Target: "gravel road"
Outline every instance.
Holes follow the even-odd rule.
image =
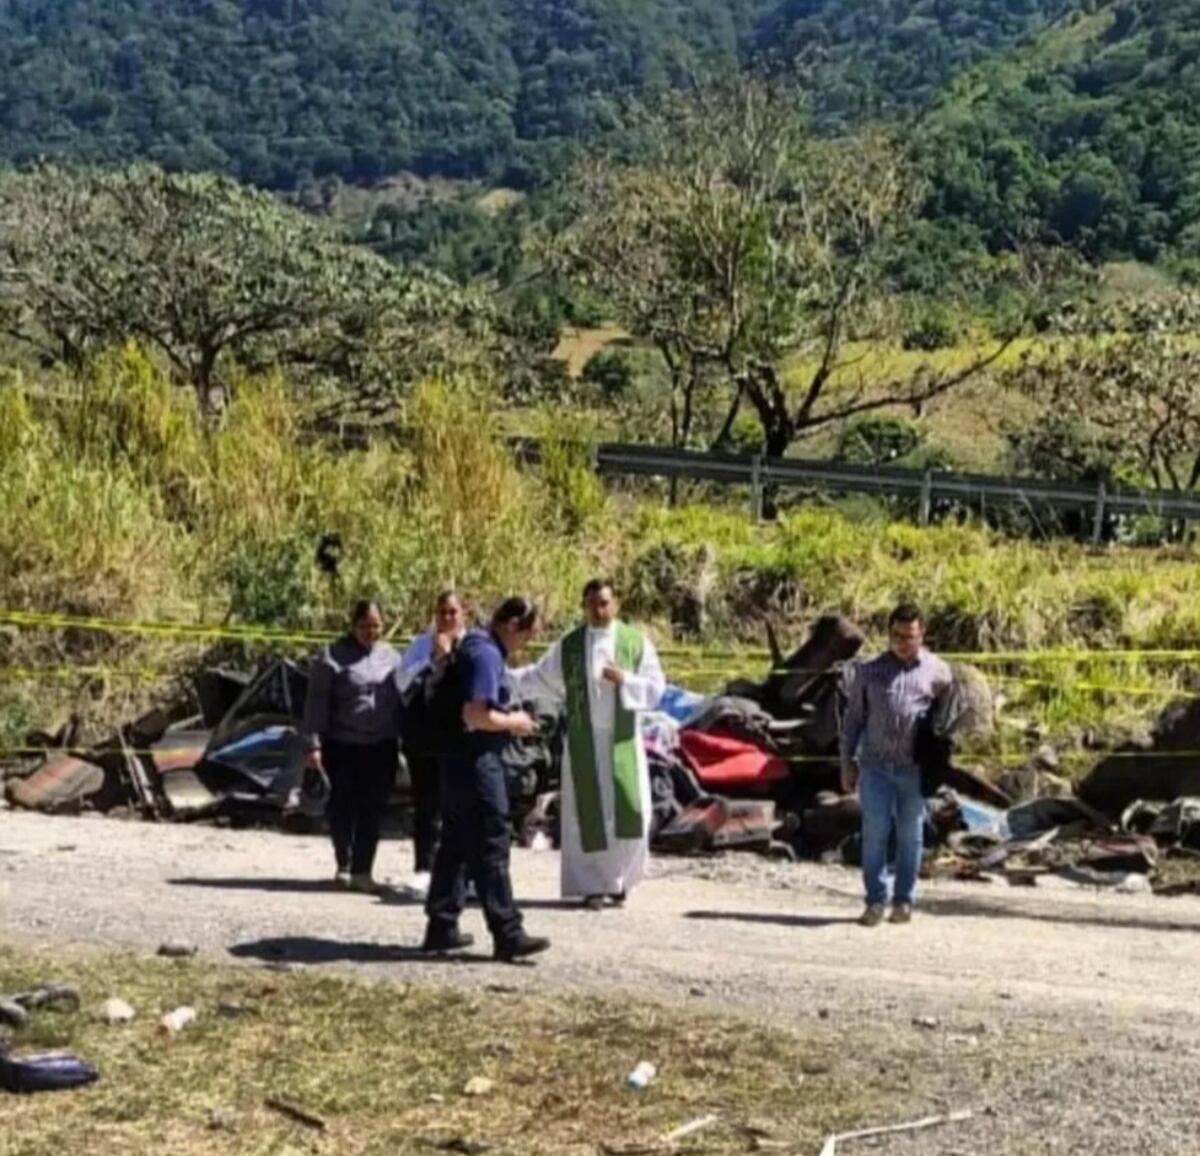
[[[329,856],[324,840],[269,833],[85,819],[56,819],[0,811],[0,938],[23,948],[102,947],[152,951],[169,938],[193,942],[206,957],[353,969],[373,977],[624,995],[755,1018],[836,1043],[848,1077],[882,1087],[898,1121],[958,1107],[977,1111],[972,1122],[854,1149],[890,1153],[1200,1153],[1200,900],[1100,894],[1063,885],[1019,890],[1000,885],[938,883],[927,887],[917,919],[911,927],[860,930],[857,879],[845,870],[769,863],[747,856],[708,861],[656,860],[653,874],[624,911],[586,913],[557,901],[557,855],[517,851],[513,871],[531,932],[549,934],[555,946],[535,967],[505,968],[482,953],[460,962],[429,963],[414,951],[424,929],[421,908],[398,891],[380,898],[334,892],[329,886]],[[388,843],[381,853],[380,876],[403,878],[410,858],[407,844]],[[477,911],[463,922],[486,945]]]

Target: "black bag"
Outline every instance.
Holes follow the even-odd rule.
[[[436,756],[450,753],[465,732],[462,716],[464,697],[454,654],[445,663],[430,666],[408,687],[401,700],[401,741],[406,753],[419,756]]]
[[[951,768],[954,745],[952,737],[938,734],[935,724],[936,703],[919,720],[915,732],[914,757],[920,771],[922,798],[931,798],[947,783]]]

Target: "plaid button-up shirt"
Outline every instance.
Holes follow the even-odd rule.
[[[856,761],[862,768],[889,768],[907,771],[918,770],[914,756],[916,727],[921,717],[950,686],[951,672],[947,664],[923,648],[913,662],[903,663],[890,650],[869,661],[848,668],[846,679],[847,707],[843,723],[840,747],[841,759],[844,766]]]

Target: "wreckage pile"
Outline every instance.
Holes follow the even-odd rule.
[[[654,800],[651,843],[660,854],[703,854],[743,848],[788,860],[803,858],[858,863],[860,815],[857,799],[840,794],[838,757],[843,671],[865,646],[865,635],[845,618],[820,618],[803,646],[785,657],[771,631],[772,671],[763,682],[737,681],[716,697],[703,697],[673,685],[643,727]],[[1028,768],[1004,775],[999,786],[950,759],[927,809],[928,868],[933,874],[1030,884],[1052,874],[1086,884],[1175,894],[1200,890],[1200,724],[1200,701],[1170,706],[1146,741],[1110,753],[1075,788],[1037,770],[1053,757],[1037,754]],[[172,717],[155,711],[91,751],[59,751],[7,782],[6,795],[12,806],[55,812],[89,810],[177,821],[212,819],[236,823],[268,823],[303,832],[319,828],[325,800],[321,779],[305,775],[299,725],[308,683],[304,666],[281,659],[253,675],[208,670],[195,678],[196,717]],[[556,846],[563,720],[541,712],[541,735],[512,745],[505,758],[518,837],[525,846]],[[954,688],[935,721],[937,731],[952,742],[991,727],[991,697],[979,672],[956,666]],[[398,818],[407,817],[407,776],[400,775],[394,801]]]

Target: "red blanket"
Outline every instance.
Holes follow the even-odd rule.
[[[686,760],[702,786],[714,790],[766,788],[769,784],[788,778],[790,773],[787,763],[745,740],[722,734],[685,730],[680,734],[680,744]]]

